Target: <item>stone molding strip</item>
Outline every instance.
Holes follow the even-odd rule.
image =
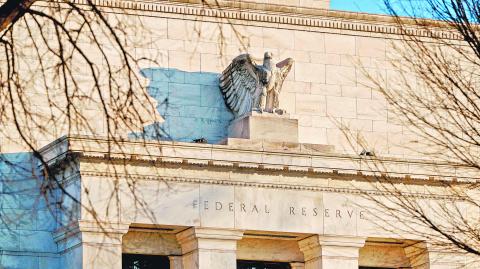
[[[35,251],[13,250],[4,249],[6,250],[0,250],[0,255],[3,256],[22,256],[41,257],[60,258],[60,254],[56,253],[48,252]]]
[[[320,192],[339,193],[359,195],[363,195],[388,196],[393,194],[386,191],[368,189],[329,187],[325,187],[309,185],[270,183],[254,182],[250,182],[235,180],[220,180],[209,178],[193,177],[177,177],[153,175],[129,174],[120,173],[116,172],[115,177],[122,176],[127,177],[133,180],[144,180],[157,181],[159,180],[169,182],[198,184],[219,185],[229,186],[248,187],[268,189],[274,189],[295,190]],[[82,176],[102,178],[107,178],[112,176],[110,173],[94,171],[83,171],[69,177],[60,179],[64,187],[80,180]],[[423,193],[408,193],[406,192],[401,195],[405,197],[420,198],[442,200],[464,200],[464,197],[451,195],[446,195]]]
[[[60,163],[71,154],[76,154],[84,158],[103,160],[116,160],[145,163],[152,165],[165,164],[196,166],[205,166],[235,169],[252,169],[275,172],[335,176],[345,176],[359,178],[387,177],[393,180],[416,180],[424,183],[435,184],[440,184],[445,181],[449,181],[461,183],[478,182],[478,171],[454,164],[419,160],[409,160],[389,158],[379,158],[363,157],[355,155],[339,154],[303,147],[299,144],[286,144],[275,147],[267,145],[247,147],[160,141],[154,142],[148,142],[129,140],[109,142],[103,138],[80,137],[63,137],[58,139],[40,150],[45,161],[53,166]]]
[[[126,10],[133,10],[184,15],[203,16],[231,20],[242,20],[251,22],[270,23],[308,27],[376,33],[396,35],[401,35],[403,30],[396,26],[393,17],[383,15],[379,15],[338,11],[277,5],[271,5],[248,2],[217,0],[210,0],[206,1],[198,0],[158,0],[154,1],[140,0],[90,0],[99,7],[112,8]],[[405,24],[411,24],[412,26],[406,29],[407,34],[425,37],[433,37],[433,35],[445,39],[462,40],[461,36],[456,32],[441,30],[441,28],[437,28],[433,31],[424,29],[415,26],[412,19],[405,19]],[[79,4],[86,4],[88,0],[71,0]],[[432,26],[440,26],[438,22],[431,21]]]

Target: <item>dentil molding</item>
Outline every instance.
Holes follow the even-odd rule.
[[[136,10],[150,12],[154,14],[172,14],[208,17],[223,19],[229,22],[238,21],[246,21],[252,25],[266,23],[276,24],[280,29],[282,25],[305,27],[309,30],[313,31],[321,29],[344,30],[348,31],[394,35],[406,34],[427,37],[435,36],[445,39],[462,40],[461,36],[454,31],[443,31],[439,28],[433,31],[415,27],[413,20],[404,18],[404,24],[412,26],[402,30],[398,27],[391,16],[328,10],[281,5],[255,3],[246,1],[216,0],[127,0],[71,0],[78,4],[86,4],[90,1],[101,8],[111,8],[121,11]],[[431,21],[432,25],[442,26],[437,22]]]

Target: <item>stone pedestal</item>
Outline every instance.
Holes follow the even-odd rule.
[[[240,138],[254,140],[265,140],[275,142],[279,142],[298,143],[298,119],[291,119],[289,115],[279,115],[268,113],[260,113],[252,112],[252,114],[233,120],[230,125],[228,131],[228,138]]]
[[[178,234],[177,235],[177,240],[181,246],[183,258],[183,269],[236,269],[236,257],[237,241],[241,239],[244,231],[220,229],[194,228],[191,228]]]
[[[316,235],[299,241],[300,250],[304,253],[305,269],[333,269],[337,268],[348,269],[358,269],[359,249],[364,246],[366,238],[364,237],[352,237],[330,236],[322,236]]]

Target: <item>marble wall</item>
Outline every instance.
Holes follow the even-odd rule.
[[[147,137],[156,138],[155,130],[161,129],[160,137],[174,140],[187,141],[203,137],[215,144],[226,136],[225,128],[231,117],[220,97],[215,76],[225,69],[232,59],[242,53],[249,53],[260,61],[265,51],[271,51],[277,61],[290,57],[295,58],[295,64],[283,87],[279,105],[299,121],[299,138],[301,143],[325,144],[334,145],[337,151],[357,153],[360,149],[357,144],[351,145],[340,128],[347,127],[352,134],[361,134],[370,149],[384,155],[402,157],[418,155],[409,146],[409,141],[415,141],[414,135],[397,120],[389,109],[386,101],[365,76],[364,70],[395,82],[395,72],[389,61],[398,58],[398,53],[392,48],[398,36],[370,32],[332,29],[328,28],[299,26],[276,23],[258,23],[235,20],[225,23],[219,18],[196,16],[166,15],[160,12],[149,13],[145,16],[139,15],[122,15],[125,21],[142,23],[142,28],[128,34],[129,41],[126,48],[134,52],[136,58],[149,58],[156,63],[143,62],[138,71],[146,78],[145,84],[158,104],[157,109],[166,122],[157,126],[149,124],[146,128]],[[101,107],[88,105],[85,109],[86,120],[93,128],[89,130],[77,130],[82,134],[105,135],[106,128]],[[67,126],[60,123],[47,131],[32,129],[32,135],[38,138],[38,145],[44,145],[66,133]],[[2,138],[2,151],[14,152],[20,148],[14,135],[9,138]],[[40,87],[32,89],[39,98],[35,106],[43,112],[41,100],[45,99]]]
[[[11,154],[0,154],[0,268],[17,269],[24,269],[61,268],[56,266],[60,257],[57,253],[58,248],[53,239],[52,233],[57,226],[54,214],[55,210],[54,202],[46,199],[39,189],[43,182],[43,177],[37,167],[37,160],[29,153],[13,153]]]
[[[132,136],[145,137],[150,140],[153,139],[191,142],[194,140],[204,138],[210,143],[217,143],[226,137],[229,123],[233,116],[225,104],[218,87],[219,73],[201,72],[187,72],[176,69],[162,68],[148,68],[141,71],[144,76],[149,79],[148,92],[157,102],[157,109],[165,121],[162,123],[157,123],[150,125],[144,127],[143,133],[132,134]]]
[[[341,129],[346,126],[353,134],[361,133],[370,149],[385,155],[401,157],[417,155],[408,145],[408,141],[414,141],[411,133],[401,125],[397,118],[389,112],[387,102],[364,75],[365,69],[386,79],[393,69],[388,61],[398,55],[392,47],[396,41],[394,36],[382,36],[350,31],[331,31],[319,28],[310,28],[290,29],[284,25],[228,25],[205,21],[195,21],[150,17],[143,22],[156,27],[153,45],[155,49],[136,48],[139,56],[154,50],[161,66],[147,66],[144,73],[150,80],[150,89],[158,89],[153,94],[158,97],[161,92],[166,93],[166,84],[161,83],[162,72],[179,73],[178,77],[174,76],[170,79],[180,79],[180,82],[170,81],[168,93],[174,93],[183,100],[178,102],[182,107],[181,111],[173,109],[169,112],[160,111],[170,127],[175,122],[178,126],[167,130],[173,139],[185,141],[195,137],[212,137],[211,142],[219,141],[226,134],[222,128],[231,117],[225,108],[216,89],[214,74],[221,73],[234,57],[242,53],[249,52],[260,61],[264,51],[271,51],[278,61],[291,56],[296,62],[283,87],[279,105],[294,117],[299,119],[299,138],[301,143],[327,144],[335,146],[338,152],[357,152],[360,146],[349,143]],[[185,123],[197,127],[192,130],[182,130]],[[185,82],[183,79],[195,78],[194,82]],[[165,95],[156,100],[165,100]],[[153,72],[160,72],[157,77]],[[189,95],[182,95],[187,90]]]

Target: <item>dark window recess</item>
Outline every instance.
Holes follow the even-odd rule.
[[[280,263],[272,262],[254,261],[250,261],[241,260],[237,261],[237,269],[290,269],[290,267],[289,263]]]
[[[122,269],[169,269],[170,267],[169,260],[167,256],[142,255],[134,254],[122,254]]]

